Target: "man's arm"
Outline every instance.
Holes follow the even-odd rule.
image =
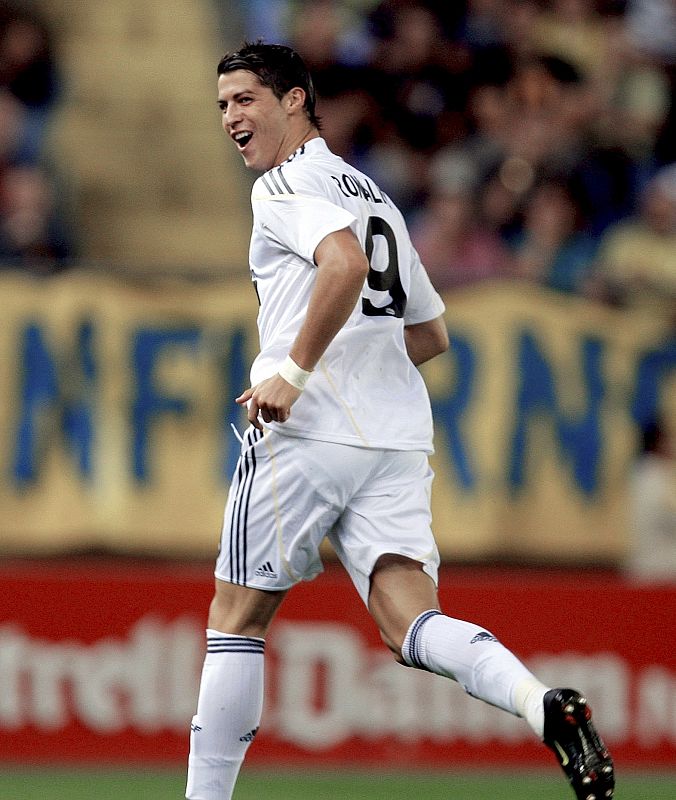
[[[416,365],[422,364],[437,355],[448,350],[449,340],[443,314],[436,318],[422,323],[406,326],[404,332],[407,351],[412,362]]]
[[[330,343],[347,321],[359,298],[368,270],[368,261],[358,241],[350,229],[346,228],[326,236],[317,247],[314,257],[318,272],[303,324],[291,348],[289,355],[298,366],[309,371],[313,369]],[[292,405],[302,393],[278,374],[245,391],[235,402],[244,405],[250,400],[247,419],[257,428],[263,428],[258,418],[259,412],[265,422],[275,421],[284,422],[288,419]]]
[[[331,234],[324,238],[317,248],[314,256],[318,271],[317,277],[304,322],[289,353],[292,359],[303,369],[312,370],[319,360],[332,340],[348,320],[360,296],[369,268],[369,264],[362,248],[352,231],[346,228]]]

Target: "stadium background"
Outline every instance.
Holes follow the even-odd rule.
[[[436,419],[434,523],[445,562],[440,585],[447,609],[490,627],[548,680],[584,685],[622,770],[663,775],[665,792],[676,765],[676,570],[668,542],[639,540],[635,475],[645,458],[640,445],[654,425],[674,435],[674,272],[646,284],[603,271],[604,236],[615,224],[639,218],[647,186],[673,162],[674,36],[658,35],[663,2],[288,2],[94,1],[51,0],[0,4],[1,329],[0,334],[0,755],[9,775],[0,793],[13,798],[59,790],[59,766],[181,772],[202,654],[202,632],[223,502],[238,444],[229,425],[243,425],[233,405],[255,347],[255,302],[246,274],[250,181],[220,130],[214,99],[214,66],[223,51],[248,35],[294,42],[316,69],[328,141],[375,174],[403,207],[447,303],[451,350],[425,369]],[[270,696],[263,730],[251,752],[251,781],[261,768],[364,770],[379,781],[359,788],[304,782],[312,796],[369,796],[415,785],[413,776],[388,779],[392,770],[432,768],[440,784],[428,791],[526,796],[501,775],[470,789],[457,770],[542,771],[548,784],[533,787],[533,796],[556,797],[560,783],[547,756],[531,743],[518,723],[465,697],[457,687],[392,665],[328,551],[326,574],[291,597],[270,640]],[[577,205],[576,252],[588,254],[562,275],[526,258],[531,199],[543,182],[565,188]],[[505,127],[496,165],[488,166],[470,99],[495,100],[495,87],[537,107],[542,133],[537,147],[525,129]],[[475,240],[471,217],[462,220],[465,250],[479,253],[474,263],[458,263],[445,225],[459,196],[472,209],[491,188],[512,197],[499,226],[481,204],[484,229],[496,224],[492,243]],[[570,67],[554,88],[547,73],[514,86],[516,67],[544,54]],[[579,110],[565,138],[546,96]],[[108,773],[93,772],[66,794],[86,797],[92,774],[102,788]],[[180,792],[180,780],[157,775],[158,792]],[[556,202],[555,191],[534,224],[542,227]],[[134,784],[127,796],[152,797],[153,788]],[[631,42],[630,55],[617,49],[620,32]],[[497,77],[488,67],[505,61],[511,69]],[[121,772],[109,778],[120,797]],[[676,208],[673,176],[666,190]],[[252,797],[270,791],[251,784]]]

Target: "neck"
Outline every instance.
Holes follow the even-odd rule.
[[[315,138],[319,138],[319,131],[314,126],[310,125],[297,136],[291,140],[289,148],[284,148],[285,155],[276,162],[275,166],[278,166],[283,163],[294,153],[307,142]]]

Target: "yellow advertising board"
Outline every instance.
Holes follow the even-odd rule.
[[[4,324],[0,328],[0,552],[47,553],[92,548],[117,552],[179,556],[210,556],[217,550],[224,500],[240,446],[231,426],[243,430],[245,419],[233,400],[247,384],[248,367],[257,350],[255,293],[248,282],[197,284],[178,282],[128,283],[80,272],[40,281],[10,273],[0,277]],[[622,557],[626,536],[626,479],[636,450],[641,422],[657,413],[674,419],[674,345],[666,319],[609,309],[517,284],[484,286],[446,297],[450,351],[423,368],[432,399],[436,427],[433,508],[441,553],[456,559],[542,559],[612,561]]]

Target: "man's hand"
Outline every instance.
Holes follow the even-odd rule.
[[[282,423],[287,421],[290,415],[291,407],[301,394],[300,390],[294,387],[278,374],[275,375],[244,391],[235,401],[242,406],[249,403],[247,416],[250,423],[259,430],[264,429],[258,415],[266,422],[276,421]]]

